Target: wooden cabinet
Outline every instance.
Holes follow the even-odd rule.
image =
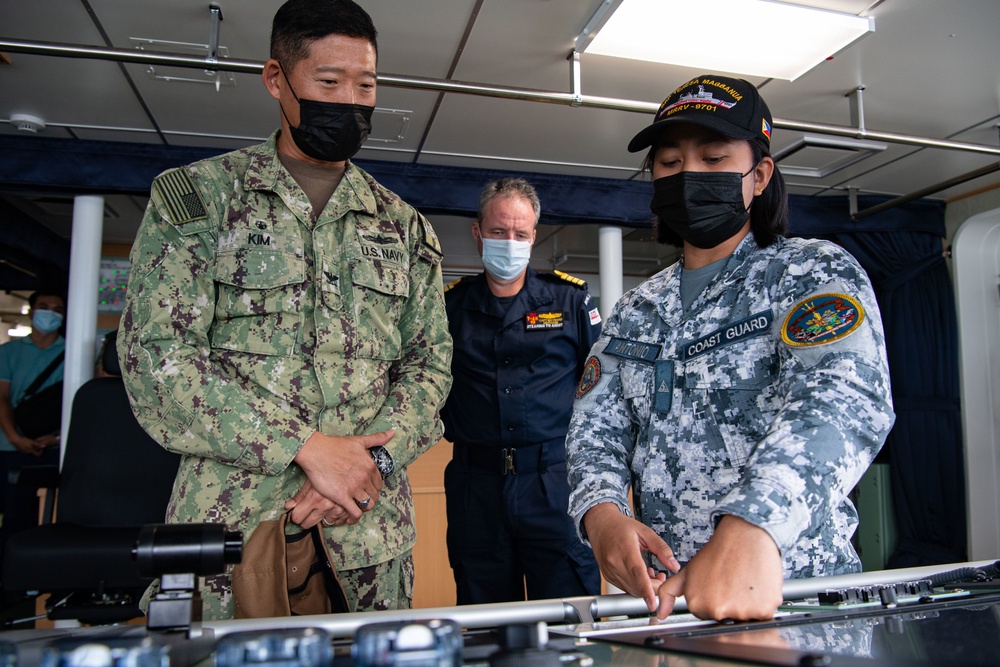
[[[429,608],[456,605],[456,593],[453,572],[449,564],[446,541],[447,524],[444,485],[444,470],[452,455],[452,442],[442,439],[439,443],[426,452],[407,468],[414,496],[417,531],[417,543],[413,551],[415,564],[415,586],[413,602],[413,608]],[[620,593],[619,589],[609,585],[602,577],[602,593]]]
[[[439,443],[426,452],[407,468],[413,491],[417,532],[417,542],[413,552],[415,564],[415,585],[413,601],[413,608],[428,608],[456,605],[456,596],[454,578],[448,559],[446,540],[447,523],[444,486],[444,470],[452,455],[452,443],[442,439]]]

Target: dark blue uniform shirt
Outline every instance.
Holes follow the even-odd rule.
[[[446,439],[465,446],[520,447],[565,438],[577,386],[588,352],[600,333],[600,318],[583,281],[563,274],[539,273],[528,267],[525,285],[505,311],[490,291],[484,274],[464,278],[448,287],[445,294],[450,332],[454,340],[453,385],[443,412]]]

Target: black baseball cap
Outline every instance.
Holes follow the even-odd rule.
[[[768,108],[754,85],[742,79],[706,74],[693,79],[674,90],[662,103],[656,113],[653,123],[642,130],[628,144],[628,152],[637,152],[653,145],[657,137],[667,125],[682,122],[692,123],[717,131],[725,136],[759,142],[768,151],[772,124],[772,117]]]

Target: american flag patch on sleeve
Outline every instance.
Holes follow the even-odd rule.
[[[201,199],[195,188],[189,172],[182,167],[165,173],[157,177],[154,181],[154,187],[160,196],[173,224],[182,225],[197,220],[205,219],[207,214]]]

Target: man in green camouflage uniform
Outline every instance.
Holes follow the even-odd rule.
[[[376,31],[367,14],[350,0],[289,0],[275,15],[264,83],[281,108],[281,128],[267,142],[161,174],[154,182],[150,203],[132,251],[128,298],[120,329],[122,369],[139,423],[167,449],[183,454],[166,521],[223,523],[249,538],[258,525],[288,512],[294,531],[320,524],[352,611],[408,607],[412,593],[413,501],[404,467],[439,440],[442,430],[438,409],[449,392],[451,348],[443,300],[440,245],[428,221],[349,160],[364,141],[375,102]],[[206,578],[202,587],[206,620],[234,615],[231,573]]]

